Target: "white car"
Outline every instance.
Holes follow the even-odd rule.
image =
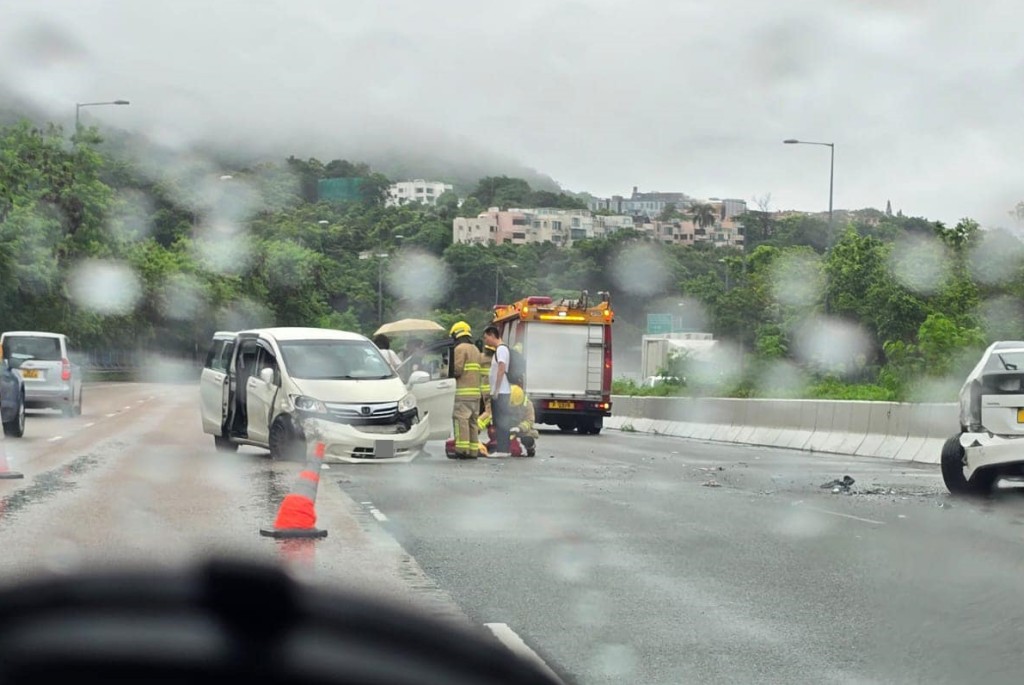
[[[1021,478],[1024,474],[1024,341],[1001,341],[991,344],[962,386],[959,397],[961,432],[946,441],[941,454],[941,467],[944,482],[952,494],[987,494],[1000,478]]]
[[[0,335],[0,346],[12,369],[24,382],[25,404],[26,408],[46,408],[59,409],[68,417],[80,415],[82,411],[82,401],[83,375],[81,367],[74,361],[76,357],[71,350],[71,343],[65,334],[31,331],[9,331]]]
[[[446,440],[451,431],[455,389],[455,380],[414,371],[407,387],[369,339],[359,334],[319,328],[271,328],[237,332],[218,332],[214,336],[201,377],[202,426],[205,433],[213,435],[217,449],[234,452],[240,444],[267,448],[274,458],[302,458],[308,441],[316,440],[325,443],[325,460],[347,462],[408,462],[415,458],[428,440]]]

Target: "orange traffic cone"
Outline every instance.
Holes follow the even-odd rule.
[[[324,443],[318,441],[307,459],[305,467],[300,473],[292,492],[285,497],[281,504],[272,528],[260,528],[260,535],[277,538],[300,538],[327,537],[327,531],[315,528],[316,518],[315,503],[325,449]]]
[[[24,477],[22,473],[11,470],[9,467],[4,443],[5,441],[0,432],[0,479],[20,479]]]

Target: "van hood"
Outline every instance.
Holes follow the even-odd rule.
[[[365,403],[399,401],[409,392],[399,377],[393,377],[386,379],[362,380],[326,380],[290,379],[294,392],[325,402],[338,402]]]

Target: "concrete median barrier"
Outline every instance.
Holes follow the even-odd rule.
[[[804,450],[807,444],[814,433],[817,417],[817,404],[811,400],[794,400],[786,402],[795,420],[795,426],[783,430],[777,439],[774,447]]]
[[[942,444],[958,427],[957,405],[950,403],[922,404],[820,400],[774,400],[766,399],[617,397],[613,398],[614,415],[605,420],[605,427],[708,441],[744,444],[938,464]]]
[[[820,452],[828,451],[826,449],[831,437],[835,411],[834,403],[827,401],[814,401],[817,408],[814,433],[811,436],[804,448],[811,451]]]

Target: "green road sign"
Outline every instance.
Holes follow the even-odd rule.
[[[673,330],[673,318],[672,314],[663,313],[653,314],[647,314],[647,334],[656,334],[671,333]]]

